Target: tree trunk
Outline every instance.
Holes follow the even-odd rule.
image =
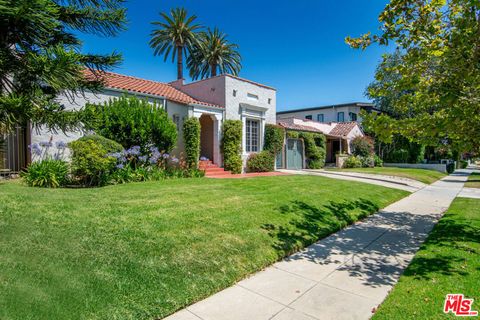
[[[212,64],[211,67],[211,77],[215,77],[217,74],[217,64]]]
[[[178,46],[177,49],[177,80],[182,79],[183,79],[183,48],[182,46]]]

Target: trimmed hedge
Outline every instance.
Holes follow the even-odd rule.
[[[186,159],[186,164],[187,168],[192,169],[198,168],[198,164],[200,153],[200,135],[201,127],[199,119],[194,117],[192,117],[184,121],[183,128],[183,133],[185,149]]]
[[[279,125],[266,124],[265,127],[264,150],[270,151],[275,155],[283,149],[285,134],[285,129]]]
[[[269,172],[274,170],[274,166],[275,158],[274,154],[270,150],[265,150],[256,154],[251,154],[247,161],[247,172]]]
[[[123,149],[122,145],[117,142],[99,135],[87,135],[76,140],[79,141],[92,141],[100,145],[104,148],[107,153],[119,152],[123,150]]]
[[[226,120],[223,124],[223,131],[221,147],[224,159],[224,169],[232,172],[233,173],[241,173],[242,169],[241,147],[242,141],[242,121],[238,120]]]
[[[175,146],[177,139],[177,128],[164,109],[156,104],[152,104],[145,100],[134,97],[124,97],[126,96],[110,100],[102,105],[91,104],[87,104],[85,108],[90,110],[94,113],[98,113],[98,122],[93,125],[92,129],[97,133],[105,137],[118,142],[125,148],[129,148],[138,145],[145,149],[152,145],[156,146],[160,151],[170,152]]]

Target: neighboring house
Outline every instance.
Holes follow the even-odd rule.
[[[351,153],[351,141],[358,136],[364,136],[364,133],[357,122],[334,122],[324,123],[310,120],[291,117],[287,118],[278,119],[277,124],[285,128],[286,131],[302,131],[320,133],[324,134],[326,138],[326,163],[336,163],[336,154]],[[281,156],[277,156],[276,164],[277,168],[295,169],[301,169],[306,167],[306,158],[305,160],[303,141],[300,139],[291,139],[287,136]]]
[[[290,118],[294,117],[301,119],[313,120],[319,122],[345,122],[356,121],[360,123],[362,120],[360,114],[361,110],[365,110],[367,112],[379,112],[372,103],[364,103],[356,102],[354,103],[350,103],[333,105],[314,107],[285,111],[277,112],[277,119]]]
[[[263,134],[266,123],[276,123],[276,89],[231,75],[221,75],[187,84],[180,80],[170,83],[163,83],[119,74],[106,71],[104,78],[106,87],[99,93],[88,92],[72,99],[64,95],[58,97],[58,101],[68,109],[80,109],[87,103],[102,103],[125,94],[133,95],[153,101],[165,109],[178,128],[178,143],[172,154],[180,155],[184,150],[182,129],[184,120],[190,117],[198,117],[201,124],[201,156],[212,160],[215,164],[223,166],[220,147],[222,124],[225,119],[241,120],[243,124],[242,158],[246,161],[249,154],[261,151],[263,147]],[[13,171],[19,171],[32,161],[27,145],[51,140],[68,142],[78,139],[82,132],[54,133],[46,129],[38,131],[27,128],[19,128],[18,132],[7,137],[8,144],[6,152],[0,153],[0,169],[9,169]]]

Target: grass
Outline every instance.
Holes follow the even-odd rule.
[[[374,168],[356,168],[334,169],[327,169],[329,170],[344,171],[375,174],[388,175],[402,177],[411,179],[419,181],[428,184],[430,184],[446,176],[446,174],[437,171],[424,169],[403,168],[389,167],[376,167]]]
[[[406,192],[372,185],[310,176],[280,176],[249,179],[190,179],[128,184],[95,189],[50,189],[28,188],[17,182],[0,183],[0,319],[151,319],[160,318],[231,285],[248,275],[274,262],[285,255],[311,243],[407,195]]]
[[[465,183],[464,187],[471,188],[480,188],[480,173],[476,172],[473,172],[469,177],[467,182]]]
[[[480,282],[480,199],[457,198],[444,216],[435,227],[432,232],[400,279],[398,283],[374,316],[373,320],[388,319],[438,319],[447,317],[443,312],[443,304],[447,293],[463,293],[466,297],[474,299],[473,310],[480,310],[480,293],[478,289]],[[451,313],[450,318],[456,318]]]

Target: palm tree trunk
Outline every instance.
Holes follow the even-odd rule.
[[[217,74],[217,64],[211,64],[210,69],[211,67],[211,77],[215,77]]]
[[[177,80],[182,79],[183,79],[183,47],[181,46],[177,46]]]

